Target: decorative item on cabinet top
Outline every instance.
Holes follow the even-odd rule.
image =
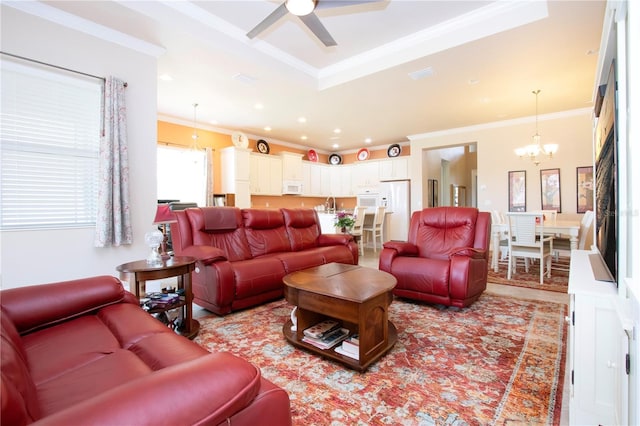
[[[359,161],[363,161],[368,159],[370,154],[368,149],[364,148],[361,148],[357,153],[357,158]]]
[[[261,139],[256,142],[256,147],[258,152],[264,154],[269,154],[270,150],[268,143],[264,140]]]
[[[396,157],[400,155],[401,151],[401,146],[398,144],[394,144],[390,145],[387,151],[388,158],[389,157]]]
[[[313,149],[309,149],[307,155],[309,161],[313,162],[317,162],[318,160],[318,156],[315,150]]]
[[[328,159],[329,164],[334,165],[338,165],[342,163],[342,157],[338,154],[334,153],[329,156]]]
[[[247,136],[243,133],[238,131],[239,132],[234,132],[231,136],[233,145],[238,148],[242,148],[246,149],[248,147],[248,143],[249,141]]]

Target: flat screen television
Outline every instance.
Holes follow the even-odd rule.
[[[618,150],[616,124],[617,104],[617,88],[615,70],[615,63],[612,63],[607,80],[605,93],[600,112],[596,129],[595,160],[595,217],[596,247],[598,252],[590,256],[591,263],[596,280],[617,282],[618,244]]]

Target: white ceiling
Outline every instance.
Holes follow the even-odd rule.
[[[390,0],[316,11],[321,21],[339,45],[327,48],[294,16],[287,15],[252,41],[244,35],[281,4],[277,1],[49,1],[36,3],[55,21],[69,21],[70,15],[50,14],[60,10],[166,49],[158,58],[158,76],[169,75],[172,81],[158,80],[158,111],[160,118],[192,125],[194,114],[193,104],[198,102],[197,119],[199,126],[243,131],[251,137],[296,144],[326,152],[355,150],[365,146],[364,138],[372,138],[371,147],[403,142],[411,135],[535,115],[535,97],[531,92],[540,88],[539,105],[540,115],[592,106],[593,87],[605,7],[605,1],[430,1]],[[420,80],[411,79],[408,73],[429,68],[432,74]],[[109,39],[116,33],[102,31],[101,37]],[[95,32],[99,26],[85,25],[87,32]],[[306,117],[306,123],[298,123],[298,117]],[[20,3],[2,2],[16,8]]]

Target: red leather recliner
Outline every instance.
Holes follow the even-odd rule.
[[[476,208],[454,207],[425,208],[412,214],[407,242],[392,241],[386,243],[379,259],[379,269],[392,274],[398,281],[393,293],[401,297],[450,306],[463,307],[471,305],[486,290],[488,266],[488,253],[491,223],[490,212],[479,212]]]

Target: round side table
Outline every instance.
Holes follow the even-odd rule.
[[[178,287],[184,289],[184,317],[183,325],[176,332],[192,340],[198,333],[200,326],[199,322],[192,318],[192,305],[193,295],[191,285],[191,273],[195,268],[196,259],[192,257],[175,256],[162,261],[162,263],[157,265],[150,265],[144,260],[140,260],[122,264],[116,267],[116,270],[120,272],[120,278],[129,282],[132,291],[138,299],[145,296],[145,291],[146,281],[151,280],[157,280],[166,278],[177,277]]]

